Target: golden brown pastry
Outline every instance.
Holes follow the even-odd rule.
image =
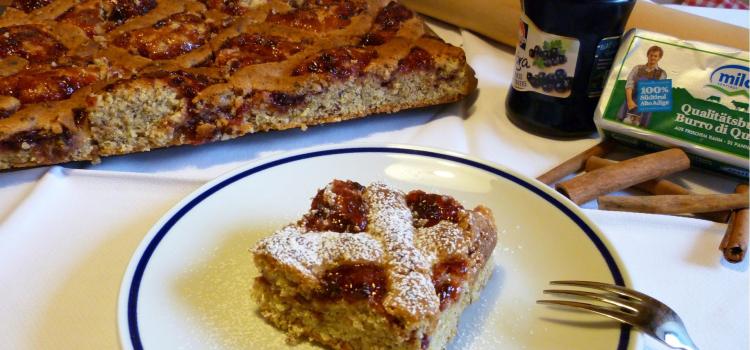
[[[468,211],[452,197],[415,190],[406,194],[380,183],[363,186],[356,182],[335,180],[317,193],[307,214],[300,220],[261,240],[253,250],[255,264],[262,274],[254,282],[253,293],[259,305],[260,314],[272,324],[286,331],[292,339],[309,339],[333,349],[378,349],[430,350],[443,349],[456,331],[459,317],[465,307],[477,298],[493,270],[492,254],[497,243],[497,232],[491,211],[483,205]]]
[[[432,34],[412,11],[395,2],[379,0],[205,0],[201,1],[155,0],[12,0],[0,18],[0,169],[85,160],[98,161],[99,157],[188,144],[197,144],[234,138],[253,132],[297,128],[454,101],[473,91],[476,81],[461,49],[447,44]]]

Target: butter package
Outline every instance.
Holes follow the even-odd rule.
[[[692,164],[742,177],[748,177],[748,158],[750,137],[748,103],[750,92],[750,73],[748,52],[699,42],[686,41],[661,34],[640,30],[632,30],[624,35],[621,46],[616,56],[595,114],[595,121],[600,132],[605,136],[636,147],[654,150],[669,147],[680,147],[690,155]]]

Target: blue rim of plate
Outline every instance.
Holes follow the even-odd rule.
[[[623,275],[614,258],[604,243],[591,227],[584,222],[579,216],[561,202],[525,180],[489,165],[472,160],[453,155],[418,149],[410,149],[391,147],[354,147],[323,150],[295,155],[275,160],[255,166],[240,172],[204,190],[189,202],[180,208],[158,231],[148,244],[140,257],[132,278],[128,291],[127,310],[127,321],[131,346],[136,350],[144,350],[138,326],[137,309],[139,291],[144,272],[154,252],[164,237],[181,218],[201,202],[223,188],[250,175],[284,164],[317,157],[353,153],[389,153],[414,155],[435,158],[459,163],[486,171],[511,181],[529,190],[543,199],[552,204],[572,220],[587,236],[594,244],[604,259],[612,275],[615,284],[625,286]],[[630,325],[622,324],[620,332],[617,350],[626,350],[629,344]]]

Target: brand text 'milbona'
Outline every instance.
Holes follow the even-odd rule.
[[[711,83],[733,90],[742,89],[750,89],[750,79],[749,74],[750,70],[747,66],[735,65],[727,65],[718,68],[712,72],[710,79]]]

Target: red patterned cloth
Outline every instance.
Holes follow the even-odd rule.
[[[685,5],[693,6],[712,7],[720,8],[739,9],[748,9],[748,4],[743,2],[739,0],[687,0],[682,3]]]

